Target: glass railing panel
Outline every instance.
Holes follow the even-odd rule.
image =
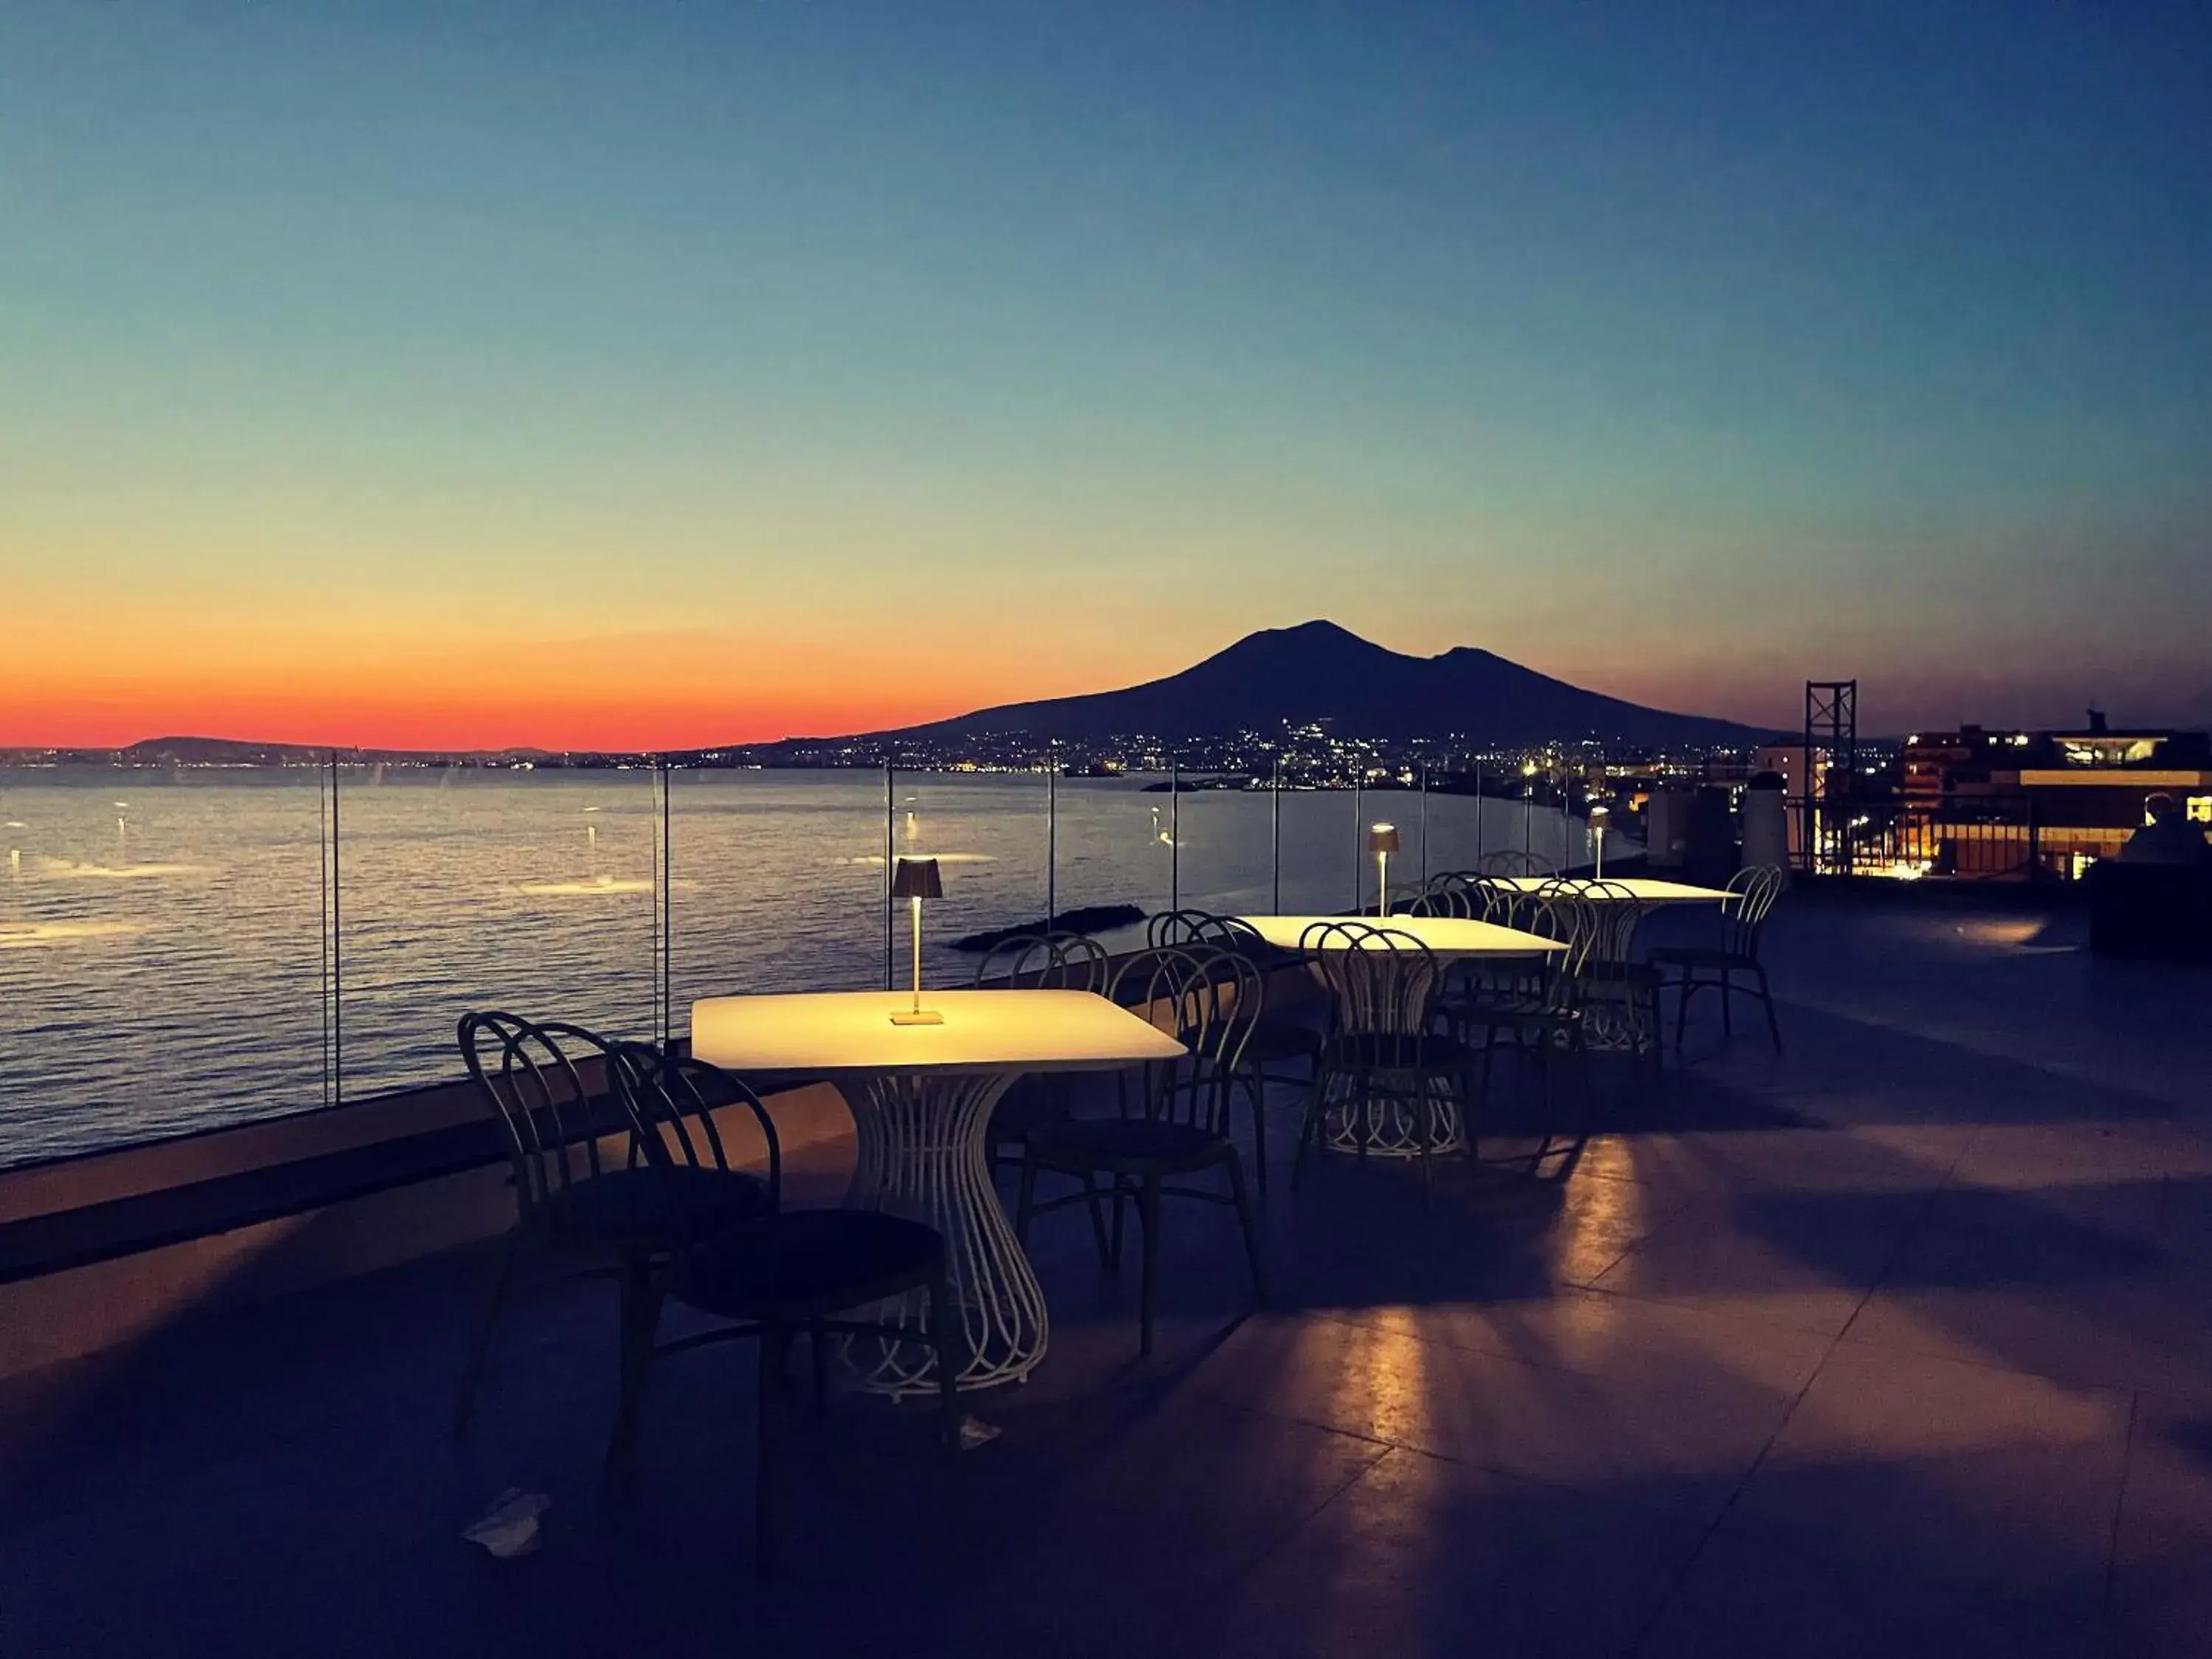
[[[880,988],[885,981],[884,919],[885,789],[880,770],[680,770],[671,775],[672,1018],[676,1035],[689,1032],[690,1003],[700,997],[747,993]]]
[[[911,774],[897,775],[894,842],[896,855],[937,858],[944,896],[924,905],[924,977],[926,984],[958,987],[972,982],[991,934],[1044,931],[1047,918],[1048,784],[1042,774]],[[911,915],[901,906],[894,917],[902,966],[900,984],[907,983]]]
[[[316,768],[94,767],[0,768],[0,1166],[134,1142],[315,1106],[325,1103],[323,770]]]
[[[1060,915],[1116,907],[1133,908],[1147,918],[1170,909],[1176,878],[1172,828],[1177,809],[1172,795],[1146,787],[1168,781],[1164,776],[1103,779],[1062,778],[1058,784],[1057,895]],[[1142,920],[1115,926],[1087,927],[1111,951],[1134,949],[1145,941]]]
[[[652,769],[528,769],[370,763],[338,768],[341,1083],[347,1098],[457,1078],[456,1024],[465,1012],[488,1007],[578,1024],[611,1036],[651,1039],[655,1034],[655,862],[659,820]]]
[[[1226,915],[1266,912],[1270,903],[1270,842],[1267,795],[1206,778],[1180,796],[1176,853],[1176,883],[1182,908]]]
[[[1297,915],[1330,915],[1349,912],[1354,904],[1355,880],[1371,904],[1372,876],[1364,857],[1365,799],[1347,788],[1309,790],[1285,787],[1281,796],[1281,913]]]

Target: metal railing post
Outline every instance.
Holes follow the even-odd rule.
[[[1419,860],[1421,886],[1425,890],[1429,877],[1427,765],[1423,762],[1419,769]]]
[[[1180,842],[1179,815],[1180,791],[1179,757],[1170,756],[1170,804],[1169,836],[1170,849],[1170,912],[1180,910],[1179,875]]]
[[[1352,875],[1352,901],[1349,914],[1356,916],[1361,914],[1364,856],[1364,763],[1355,767],[1352,797],[1353,811],[1353,825]]]
[[[1055,756],[1048,758],[1048,838],[1046,867],[1047,885],[1046,931],[1049,933],[1056,929],[1056,850],[1057,821],[1056,783],[1058,769]]]
[[[1475,864],[1480,868],[1484,852],[1484,783],[1482,769],[1479,763],[1474,769],[1475,810],[1474,834],[1475,837]]]
[[[896,972],[894,927],[893,870],[895,854],[895,819],[894,767],[887,761],[884,767],[884,818],[883,904],[884,988],[894,989]]]
[[[1271,784],[1271,913],[1279,915],[1281,911],[1281,868],[1280,824],[1281,759],[1279,753],[1274,757]]]

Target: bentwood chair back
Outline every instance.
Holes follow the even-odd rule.
[[[1231,1085],[1243,1065],[1246,1049],[1264,1009],[1265,981],[1249,957],[1233,950],[1164,946],[1150,948],[1127,959],[1114,979],[1111,998],[1176,1037],[1188,1051],[1185,1057],[1146,1066],[1143,1079],[1142,1115],[1148,1119],[1181,1122],[1226,1136]]]
[[[470,1012],[459,1022],[459,1042],[465,1067],[505,1132],[520,1225],[554,1225],[559,1199],[580,1182],[603,1175],[599,1138],[627,1126],[605,1070],[609,1048],[600,1039],[576,1026],[537,1024],[507,1012]]]
[[[1510,878],[1547,877],[1557,874],[1558,866],[1547,857],[1522,849],[1506,848],[1488,853],[1480,860],[1479,870],[1480,874]]]
[[[1771,866],[1749,866],[1737,871],[1729,878],[1726,890],[1739,896],[1720,907],[1723,950],[1746,961],[1757,961],[1763,927],[1783,888],[1786,876],[1780,868]]]

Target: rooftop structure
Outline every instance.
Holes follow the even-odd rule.
[[[517,1306],[465,1441],[448,1437],[447,1409],[487,1263],[475,1246],[271,1300],[327,1243],[313,1220],[270,1234],[207,1286],[230,1310],[164,1318],[122,1346],[0,1386],[0,1612],[10,1653],[933,1654],[2194,1654],[2211,1625],[2212,1126],[2203,1083],[2201,972],[2090,959],[2072,915],[1909,891],[1891,898],[1798,892],[1778,908],[1765,952],[1784,1000],[1784,1054],[1693,1022],[1685,1063],[1632,1098],[1603,1078],[1599,1133],[1564,1177],[1534,1183],[1445,1159],[1426,1212],[1412,1168],[1333,1159],[1264,1206],[1271,1303],[1253,1310],[1233,1224],[1196,1218],[1168,1232],[1156,1354],[1133,1358],[1133,1278],[1102,1275],[1081,1223],[1036,1228],[1032,1253],[1055,1317],[1052,1352],[1028,1384],[972,1397],[999,1437],[955,1457],[930,1446],[927,1410],[841,1395],[817,1420],[797,1389],[782,1417],[793,1486],[787,1577],[757,1585],[746,1574],[753,1383],[750,1355],[712,1347],[657,1368],[635,1492],[611,1496],[597,1480],[615,1387],[607,1297],[590,1285],[545,1290]],[[550,1496],[536,1554],[495,1561],[459,1536],[505,1488]],[[851,1148],[834,1135],[798,1159],[807,1192],[833,1198]]]

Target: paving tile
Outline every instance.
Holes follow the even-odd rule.
[[[1547,1298],[1528,1302],[1416,1304],[1344,1310],[1336,1316],[1354,1323],[1550,1367],[1595,1376],[1729,1376],[1791,1396],[1803,1389],[1826,1356],[1833,1340],[1804,1330],[1734,1313],[1650,1301],[1610,1293],[1565,1288]]]
[[[2101,1609],[2125,1455],[2130,1396],[2118,1390],[2084,1389],[2010,1371],[1840,1344],[1806,1392],[1739,1499],[1740,1514],[1809,1553],[1864,1565],[1901,1561],[1932,1582],[2044,1604],[2086,1618]]]
[[[1790,1393],[1702,1361],[1645,1352],[1598,1376],[1332,1318],[1249,1322],[1193,1378],[1193,1385],[1235,1403],[1455,1459],[1482,1468],[1701,1518],[1716,1516],[1788,1412]]]
[[[1599,1288],[1644,1297],[1697,1304],[1739,1307],[1755,1300],[1773,1320],[1832,1335],[1842,1332],[1925,1206],[1926,1195],[1912,1192],[1795,1194],[1759,1192],[1692,1206],[1636,1245],[1595,1282]]]
[[[1393,1450],[1318,1512],[1255,1571],[1232,1583],[1162,1651],[1233,1659],[1266,1656],[1573,1655],[1622,1653],[1664,1601],[1703,1531],[1683,1519],[1488,1473],[1407,1450]]]
[[[2179,1401],[2145,1393],[2138,1397],[2118,1530],[2112,1596],[2112,1616],[2141,1653],[2185,1655],[2212,1650],[2212,1405],[2203,1401]]]
[[[2130,1651],[2101,1620],[2067,1619],[1929,1582],[1914,1573],[1909,1558],[1898,1557],[1869,1570],[1804,1554],[1759,1536],[1758,1526],[1730,1521],[1704,1546],[1674,1595],[1634,1650],[1636,1659],[1710,1659],[1716,1655],[1789,1655],[1793,1659],[1864,1659],[1872,1655],[1950,1659],[2119,1659]]]

